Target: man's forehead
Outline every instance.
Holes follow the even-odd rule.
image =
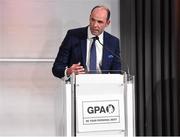
[[[90,17],[92,21],[93,20],[100,22],[105,22],[103,21],[107,19],[104,17],[105,18],[94,17]]]
[[[107,14],[106,10],[96,10],[98,11],[93,11],[90,16],[90,18],[99,19],[101,18],[102,20],[102,18],[105,19],[107,18]]]

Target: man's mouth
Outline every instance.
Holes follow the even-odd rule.
[[[97,29],[93,29],[93,32],[98,32],[98,30]]]

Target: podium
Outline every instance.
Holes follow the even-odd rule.
[[[64,114],[62,119],[65,120],[62,122],[63,126],[63,136],[71,137],[72,136],[96,136],[100,137],[131,136],[135,136],[135,81],[133,76],[129,76],[128,77],[126,73],[122,74],[85,74],[77,75],[73,74],[69,83],[66,83],[65,88],[64,104],[63,106],[64,110],[63,112]]]

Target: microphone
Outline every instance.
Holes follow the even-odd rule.
[[[108,47],[104,46],[105,45],[101,43],[98,36],[95,36],[95,38],[101,45],[101,46],[105,48],[105,50],[109,51],[110,53],[121,61],[124,62],[125,66],[126,64],[127,72],[128,77],[130,75],[129,68],[128,64],[125,63],[120,55],[116,55],[113,51],[112,53],[112,49],[111,51]],[[122,70],[121,69],[121,71],[122,71]]]

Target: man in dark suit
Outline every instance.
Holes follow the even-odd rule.
[[[110,23],[110,11],[107,7],[103,6],[95,6],[91,11],[91,13],[89,19],[90,24],[86,27],[69,30],[66,35],[61,45],[57,56],[54,63],[52,70],[54,76],[61,78],[65,76],[66,77],[70,76],[72,73],[79,74],[83,74],[88,72],[101,73],[120,73],[121,66],[120,59],[119,39],[104,31],[104,30]],[[93,45],[95,45],[93,51],[92,49]],[[92,67],[93,62],[94,66]]]

